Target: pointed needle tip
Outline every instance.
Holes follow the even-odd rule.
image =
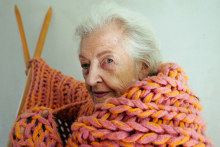
[[[15,9],[17,12],[18,8],[17,5],[15,5]]]

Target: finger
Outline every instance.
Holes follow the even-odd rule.
[[[47,117],[49,113],[48,110],[44,110],[41,114],[42,117],[46,118]]]
[[[25,129],[25,128],[21,126],[20,129],[20,133],[23,134]]]

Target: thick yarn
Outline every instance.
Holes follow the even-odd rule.
[[[50,109],[43,107],[36,107],[31,110],[29,110],[18,118],[18,119],[14,125],[11,132],[11,138],[13,146],[17,147],[24,146],[29,146],[33,147],[36,146],[40,147],[53,146],[62,147],[62,142],[59,133],[58,134],[56,123],[54,119]],[[45,117],[45,112],[47,112],[46,116]]]
[[[84,83],[80,81],[75,80],[73,77],[63,75],[61,72],[54,69],[49,66],[44,60],[40,58],[37,58],[32,60],[32,78],[26,102],[22,111],[23,113],[32,108],[37,106],[41,106],[49,108],[55,111],[58,111],[58,109],[64,109],[70,104],[83,101],[88,103],[87,105],[83,105],[84,108],[82,110],[86,112],[79,112],[81,116],[81,113],[88,114],[92,112],[93,105],[89,106],[88,105],[89,104],[93,104],[90,95],[89,95]],[[90,109],[92,110],[87,110]]]
[[[104,146],[111,147],[117,147],[121,146],[132,147],[157,146],[191,146],[198,147],[211,146],[211,141],[205,134],[206,125],[199,113],[202,109],[202,108],[197,97],[189,88],[187,84],[187,77],[185,73],[177,64],[170,63],[168,64],[163,64],[160,68],[157,76],[149,77],[131,86],[122,97],[108,99],[106,103],[96,107],[94,114],[90,116],[80,117],[77,122],[74,123],[71,128],[73,132],[71,137],[68,141],[68,146],[98,147]]]
[[[66,144],[67,140],[71,134],[71,125],[75,120],[78,117],[82,115],[90,115],[94,110],[94,105],[90,96],[83,82],[74,80],[72,77],[63,75],[61,72],[49,67],[47,63],[41,58],[36,58],[31,62],[32,70],[32,78],[30,86],[24,107],[22,110],[23,114],[19,116],[14,125],[10,134],[10,138],[13,146],[62,146]],[[42,115],[44,110],[47,110],[48,112],[47,116]]]
[[[200,114],[202,108],[197,97],[189,88],[187,84],[187,77],[183,70],[176,64],[170,63],[161,65],[156,76],[149,77],[131,86],[122,97],[108,99],[105,103],[97,106],[93,113],[93,104],[90,98],[83,82],[75,81],[72,77],[67,77],[51,68],[41,59],[35,59],[32,64],[33,72],[33,77],[31,86],[27,101],[22,115],[18,118],[12,129],[11,138],[14,146],[60,146],[75,147],[79,146],[86,147],[99,147],[103,146],[112,147],[126,146],[130,147],[159,146],[192,146],[196,147],[203,146],[212,146],[210,139],[205,134],[206,125]],[[48,115],[44,114],[47,109]]]

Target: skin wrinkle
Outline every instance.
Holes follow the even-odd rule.
[[[120,83],[119,88],[120,89],[126,90],[130,85],[130,81],[126,80],[127,81],[120,79],[120,77],[119,76],[115,74],[116,77],[118,78],[120,82],[118,83]],[[133,83],[137,81],[137,80],[138,79],[134,78],[132,79],[131,80],[132,84]],[[122,92],[118,94],[121,95],[126,91],[121,91]],[[122,72],[124,71],[120,71],[118,72]],[[122,66],[127,66],[125,65],[124,65]],[[121,68],[121,70],[122,70],[122,69]],[[129,69],[128,68],[128,70],[129,70]]]
[[[80,52],[79,56],[80,62],[83,68],[83,75],[85,80],[86,86],[92,97],[95,104],[103,103],[107,99],[113,97],[117,97],[121,96],[130,85],[139,80],[139,73],[136,67],[136,63],[133,59],[127,52],[124,46],[123,42],[125,37],[124,34],[124,30],[116,24],[112,23],[96,31],[94,31],[82,39],[80,47]],[[94,91],[103,91],[108,94],[100,98],[96,97]],[[105,61],[112,58],[113,62],[108,63]]]

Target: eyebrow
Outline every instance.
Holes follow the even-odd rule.
[[[112,53],[112,51],[108,50],[101,52],[98,54],[97,53],[97,57],[99,57],[103,55],[108,53]]]
[[[104,50],[106,51],[103,51],[97,54],[97,57],[99,57],[103,55],[108,53],[112,53],[112,51],[108,50]],[[87,58],[85,57],[81,54],[79,54],[79,58]]]

